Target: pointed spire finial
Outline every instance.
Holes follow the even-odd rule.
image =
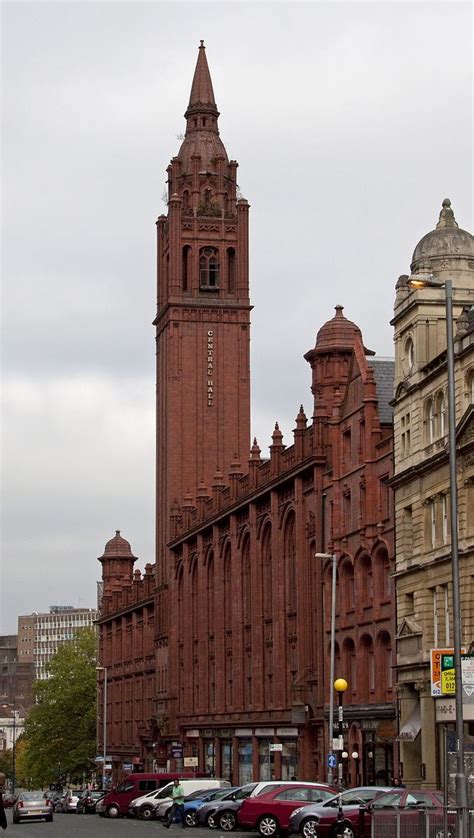
[[[216,114],[217,110],[212,83],[206,56],[206,52],[203,39],[201,40],[191,90],[188,108],[185,116],[188,116],[189,112],[193,110],[198,111],[198,106],[206,106],[206,110],[211,110]]]

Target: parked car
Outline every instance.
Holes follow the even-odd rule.
[[[222,789],[216,788],[208,788],[195,791],[185,795],[184,802],[184,806],[185,818],[187,812],[191,810],[195,812],[199,806],[208,801],[214,799],[219,799],[231,790],[228,786]],[[168,800],[159,805],[156,811],[156,818],[159,820],[166,820],[172,805],[172,801]],[[187,825],[195,825],[193,822]]]
[[[291,785],[292,781],[260,781],[242,786],[226,795],[219,801],[213,801],[204,804],[197,810],[196,815],[197,825],[201,826],[204,825],[215,829],[219,825],[217,819],[218,814],[223,811],[222,807],[226,805],[228,800],[235,801],[240,801],[250,796],[255,796],[267,791],[286,785]],[[229,810],[236,811],[238,807],[230,806]]]
[[[15,803],[17,800],[17,795],[14,794],[10,792],[11,793],[5,793],[3,796],[3,803],[5,808],[12,808]]]
[[[370,838],[372,813],[386,810],[393,821],[393,809],[403,809],[412,813],[416,822],[410,834],[417,834],[419,808],[426,808],[442,811],[443,793],[439,791],[395,788],[389,789],[375,787],[376,795],[369,802],[363,799],[365,795],[360,793],[361,789],[354,789],[341,793],[343,816],[344,838]],[[312,809],[312,814],[300,820],[298,829],[294,826],[301,813],[296,810],[290,819],[289,832],[299,832],[306,838],[334,838],[338,816],[339,794],[336,797]]]
[[[206,774],[189,772],[173,773],[166,772],[156,773],[145,773],[137,772],[129,775],[118,787],[108,791],[103,799],[96,805],[96,811],[100,816],[114,818],[127,815],[131,801],[163,787],[175,779],[193,779],[206,777]]]
[[[172,798],[172,791],[173,783],[170,783],[160,789],[131,801],[128,812],[130,816],[148,820],[156,818],[157,812],[161,804],[165,803],[171,806]],[[180,781],[185,795],[192,793],[198,790],[208,790],[211,788],[231,787],[228,781],[215,778],[207,778],[205,779],[184,779]]]
[[[364,786],[347,790],[330,798],[321,804],[311,804],[295,809],[289,819],[288,832],[293,833],[299,833],[305,838],[313,838],[321,816],[321,811],[332,817],[337,817],[340,800],[344,813],[347,808],[352,809],[368,803],[381,793],[389,791],[391,787]]]
[[[314,803],[321,802],[334,797],[335,788],[325,784],[306,782],[293,783],[247,798],[241,802],[238,813],[228,809],[221,813],[217,819],[220,827],[224,832],[235,828],[237,818],[239,826],[259,832],[263,838],[269,838],[278,832],[287,830],[290,817],[295,809],[301,806],[301,803],[310,801]]]
[[[215,800],[218,801],[227,796],[232,792],[237,790],[238,786],[230,788],[220,789],[209,792],[204,796],[200,796],[196,793],[197,796],[190,795],[190,797],[185,801],[184,810],[185,819],[187,826],[191,827],[197,825],[196,813],[199,808],[206,803],[211,802]]]
[[[99,790],[84,790],[79,798],[76,809],[77,814],[95,814],[97,803],[105,796],[106,792]]]
[[[45,795],[43,791],[22,792],[13,806],[13,823],[17,824],[24,820],[43,819],[47,821],[53,821],[53,809],[52,802]]]
[[[230,801],[241,800],[250,795],[257,785],[256,783],[252,783],[236,788],[238,789],[231,790],[219,800],[215,800],[206,802],[196,810],[196,826],[208,826],[212,828],[218,826],[214,822],[214,817],[220,806]]]
[[[77,804],[80,796],[83,790],[76,790],[68,789],[62,798],[61,806],[60,811],[67,814],[72,813],[76,813],[77,809]]]

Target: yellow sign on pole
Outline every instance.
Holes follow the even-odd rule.
[[[441,660],[441,689],[442,695],[455,695],[456,688],[456,684],[454,660],[454,656],[450,654],[443,654]]]

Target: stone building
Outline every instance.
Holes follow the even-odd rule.
[[[157,407],[157,456],[156,565],[147,565],[143,579],[136,570],[130,546],[119,534],[107,544],[103,557],[103,596],[100,620],[100,661],[107,668],[108,722],[107,740],[116,776],[130,763],[146,768],[207,770],[237,782],[253,778],[301,776],[324,779],[326,773],[331,586],[330,567],[314,557],[316,552],[336,552],[338,561],[336,672],[348,680],[346,741],[351,757],[344,769],[353,781],[386,782],[394,770],[395,706],[392,679],[392,653],[395,626],[391,582],[394,558],[391,491],[393,363],[364,348],[360,329],[345,317],[341,306],[319,331],[315,346],[304,356],[311,367],[312,421],[299,409],[292,444],[286,447],[277,424],[273,432],[269,458],[263,458],[256,440],[250,448],[248,202],[239,196],[236,179],[237,163],[229,159],[218,132],[218,114],[204,47],[201,43],[186,115],[186,136],[168,168],[169,211],[158,219]]]
[[[453,647],[449,473],[447,443],[446,315],[444,290],[437,288],[411,289],[405,274],[397,282],[394,316],[395,352],[394,449],[395,453],[394,488],[396,527],[397,672],[400,713],[400,755],[405,782],[439,787],[442,777],[445,726],[438,722],[449,719],[449,703],[441,697],[434,698],[430,674],[430,650]],[[458,227],[450,202],[447,198],[443,203],[437,227],[423,237],[415,249],[411,265],[411,275],[433,274],[438,280],[452,279],[454,297],[455,407],[457,432],[458,520],[462,623],[462,642],[468,652],[474,637],[474,293],[474,238]],[[471,725],[466,724],[467,750],[474,750]],[[448,750],[451,742],[452,723],[448,728]]]

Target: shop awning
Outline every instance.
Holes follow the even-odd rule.
[[[400,741],[414,741],[416,738],[421,728],[421,708],[419,700],[418,702],[410,715],[402,727],[397,738]]]

